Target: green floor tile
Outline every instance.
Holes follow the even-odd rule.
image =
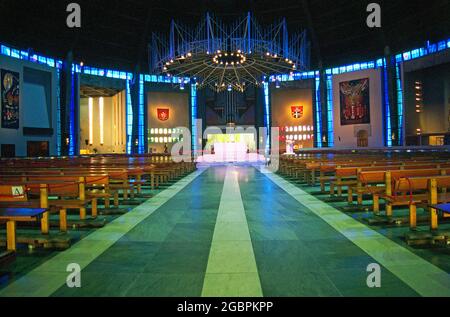
[[[200,297],[202,289],[204,274],[198,273],[150,273],[144,273],[139,275],[126,291],[124,295],[126,296],[139,297]]]
[[[263,296],[259,279],[259,275],[256,273],[236,273],[228,274],[206,274],[202,295],[204,297],[261,297]]]

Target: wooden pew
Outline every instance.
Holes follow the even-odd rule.
[[[435,176],[444,175],[450,172],[450,168],[438,168],[434,169],[401,170],[379,171],[373,171],[361,172],[359,176],[361,183],[360,191],[358,193],[358,202],[362,204],[362,193],[369,193],[373,195],[373,213],[379,213],[379,200],[381,196],[385,197],[389,197],[393,195],[393,182],[401,178],[428,176]],[[392,216],[392,206],[388,204],[386,206],[386,216]],[[381,183],[385,185],[380,188],[373,186],[371,189],[370,185],[377,185]],[[366,185],[366,191],[362,190],[362,184]],[[348,194],[353,195],[352,191]]]
[[[449,163],[443,164],[416,164],[414,163],[410,165],[408,164],[397,166],[393,165],[387,166],[362,167],[358,168],[345,168],[337,169],[335,173],[346,175],[344,177],[351,174],[351,177],[356,176],[356,180],[353,184],[348,186],[348,190],[347,195],[349,204],[353,203],[353,194],[357,195],[358,206],[362,204],[362,198],[364,194],[382,193],[386,187],[384,186],[377,186],[381,184],[386,185],[385,174],[386,171],[395,171],[392,177],[396,178],[400,177],[417,176],[425,175],[429,172],[433,175],[436,173],[440,174],[445,172],[449,167]],[[425,174],[419,171],[421,170],[426,170]],[[437,168],[437,171],[429,171]],[[407,171],[404,173],[400,172],[402,171]],[[329,194],[332,194],[331,189]]]
[[[16,251],[16,222],[31,221],[39,221],[47,212],[47,208],[24,208],[20,207],[20,204],[29,203],[26,186],[22,185],[0,185],[0,202],[5,205],[0,208],[0,222],[6,222],[7,240],[7,251]]]
[[[110,188],[110,177],[108,174],[92,173],[89,171],[66,170],[62,170],[62,175],[67,176],[84,177],[85,179],[86,189],[85,187],[87,197],[94,199],[93,201],[94,205],[97,201],[97,199],[103,199],[105,208],[110,208],[110,199],[113,198],[115,207],[119,207],[119,195],[118,191]]]
[[[369,164],[363,163],[352,164],[352,163],[336,167],[328,167],[330,172],[334,174],[331,176],[325,177],[325,181],[321,179],[321,188],[323,192],[325,188],[324,182],[327,180],[331,180],[330,187],[330,194],[334,196],[334,188],[337,187],[339,197],[342,193],[342,186],[350,187],[356,185],[358,173],[362,171],[368,171],[408,169],[427,169],[445,167],[450,167],[450,163],[446,161],[444,162],[423,161],[419,162],[413,161],[409,162],[391,161],[385,161],[383,162],[373,162]]]
[[[70,176],[56,176],[52,175],[50,176],[27,176],[28,183],[27,184],[31,194],[38,194],[39,187],[30,182],[40,183],[38,182],[47,183],[48,192],[48,196],[55,196],[57,199],[48,200],[49,206],[58,209],[60,213],[60,222],[67,218],[67,209],[78,209],[80,214],[80,220],[86,220],[86,209],[88,204],[91,203],[92,211],[92,215],[95,219],[97,215],[97,198],[91,198],[86,196],[86,177]],[[67,224],[63,222],[61,230],[66,232],[67,228]]]
[[[6,222],[7,240],[7,251],[16,251],[16,222],[23,222],[38,221],[47,210],[43,208],[0,208],[0,222]]]
[[[401,178],[394,181],[394,186],[392,195],[383,195],[382,197],[391,210],[393,206],[409,206],[410,224],[410,229],[415,229],[417,225],[417,206],[422,204],[426,205],[450,202],[450,194],[446,192],[446,188],[450,188],[450,176],[431,176],[415,177]],[[438,216],[435,208],[430,208],[430,226],[433,231],[438,228]],[[439,189],[445,189],[440,193]]]
[[[47,196],[48,192],[47,185],[45,184],[37,184],[39,189],[38,196],[39,194],[39,199],[29,199],[29,190],[26,184],[22,182],[16,182],[7,184],[3,183],[0,183],[0,208],[13,208],[36,209],[40,208],[45,210],[41,218],[41,230],[42,234],[49,234],[49,208]]]

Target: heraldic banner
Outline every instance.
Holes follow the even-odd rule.
[[[341,125],[370,124],[370,106],[369,83],[369,78],[350,81],[340,83],[340,111]]]
[[[19,95],[20,90],[19,85],[20,74],[18,73],[5,70],[1,70],[1,124],[2,128],[9,129],[19,129]]]
[[[164,109],[158,108],[157,111],[157,116],[160,121],[165,121],[169,120],[169,109]]]
[[[292,107],[291,108],[291,113],[293,118],[298,119],[302,118],[303,116],[304,109],[303,106],[294,106]]]

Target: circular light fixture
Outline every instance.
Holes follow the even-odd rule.
[[[230,85],[237,91],[241,91],[250,86],[260,86],[270,82],[276,76],[288,74],[292,76],[294,72],[309,70],[308,54],[302,54],[310,48],[305,46],[308,41],[307,33],[299,29],[297,33],[287,32],[287,23],[283,22],[283,32],[277,32],[273,34],[272,30],[280,27],[279,21],[263,27],[254,19],[250,19],[246,16],[235,23],[238,27],[224,27],[224,32],[217,36],[216,40],[211,42],[210,32],[203,32],[194,38],[186,37],[185,34],[194,34],[196,31],[190,27],[186,27],[173,21],[175,27],[171,28],[169,36],[162,36],[160,41],[153,41],[149,48],[151,52],[157,52],[161,54],[151,54],[150,62],[151,72],[169,74],[178,77],[194,76],[200,79],[197,89],[209,88],[219,92],[227,90]],[[199,23],[199,27],[205,27],[205,21],[217,23],[216,19],[209,17]],[[281,49],[278,44],[287,42],[288,46]],[[258,31],[248,33],[249,27]],[[174,48],[168,51],[168,47]],[[262,81],[263,76],[267,79]]]
[[[219,50],[217,54],[213,56],[213,63],[227,66],[232,65],[232,66],[237,65],[243,64],[246,62],[246,58],[244,54],[239,51],[235,52],[227,52],[223,54],[221,54],[221,50],[220,52]]]

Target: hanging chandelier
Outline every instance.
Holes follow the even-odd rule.
[[[273,75],[286,74],[291,74],[297,71],[306,71],[309,67],[309,45],[304,31],[289,37],[285,18],[280,22],[264,28],[260,27],[249,13],[246,17],[230,25],[226,25],[207,14],[205,20],[196,28],[191,30],[172,21],[170,34],[167,39],[162,35],[153,34],[152,42],[149,48],[151,71],[169,76],[188,77],[194,78],[199,89],[207,87],[216,91],[231,90],[243,91],[250,86],[261,86],[264,79]]]

